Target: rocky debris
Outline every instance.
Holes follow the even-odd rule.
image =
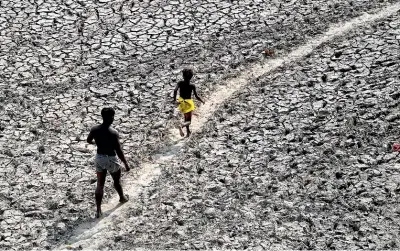
[[[14,1],[0,2],[0,90],[0,201],[9,208],[2,214],[0,247],[17,249],[48,248],[70,232],[72,226],[92,216],[94,206],[93,193],[95,182],[91,159],[95,149],[83,142],[91,126],[100,120],[99,112],[103,106],[114,106],[117,111],[115,126],[125,141],[124,148],[130,159],[146,159],[158,148],[167,144],[165,137],[172,109],[167,101],[183,67],[194,67],[196,72],[195,83],[199,85],[199,92],[205,96],[226,76],[233,76],[240,71],[243,65],[262,59],[261,51],[268,47],[278,56],[326,29],[331,24],[351,18],[363,12],[396,1],[290,1],[286,3],[257,1],[219,1],[215,2],[159,1]],[[315,120],[300,125],[306,132],[299,133],[288,125],[283,129],[277,114],[294,108],[288,108],[292,101],[282,102],[275,97],[277,113],[262,120],[265,111],[254,115],[253,127],[242,128],[247,136],[238,135],[235,130],[226,135],[228,148],[241,147],[240,154],[234,156],[225,164],[236,173],[241,163],[253,157],[264,137],[256,132],[261,120],[267,134],[285,132],[289,143],[280,148],[289,153],[298,151],[291,144],[304,141],[322,148],[329,148],[330,142],[324,141],[324,135],[313,135],[329,115],[332,100],[324,106],[316,102],[319,108]],[[365,64],[346,60],[352,57],[353,49],[336,48],[327,54],[330,60],[329,71],[321,71],[305,80],[301,72],[292,78],[300,80],[292,85],[320,88],[318,77],[329,83],[343,82],[337,90],[340,95],[353,95],[353,89],[341,79],[341,74],[354,74],[361,81],[355,85],[367,94],[366,83],[361,77],[370,77],[385,66],[390,72],[398,66],[396,55],[392,54],[393,48],[383,48],[384,42],[375,43],[373,33],[364,41],[360,41],[356,51],[367,60]],[[349,114],[338,116],[338,121],[348,119],[347,115],[370,121],[392,118],[389,110],[396,106],[396,94],[394,89],[390,98],[395,98],[388,107],[380,109],[379,97],[369,92],[369,99],[361,99],[360,107],[371,107],[363,114]],[[194,170],[194,176],[205,180],[212,169],[210,165],[219,164],[209,159],[216,154],[223,157],[227,152],[208,150],[194,155],[202,161]],[[215,176],[213,196],[221,196],[237,186],[236,177],[225,173]],[[374,134],[383,128],[376,126],[376,131],[365,131],[367,138],[350,138],[344,144],[350,149],[357,149],[371,145],[378,147],[381,142]],[[359,170],[366,170],[372,165],[392,162],[377,150],[360,159]],[[240,126],[240,119],[231,118],[230,114],[219,117],[218,125]],[[381,79],[379,71],[373,87],[386,86],[390,78]],[[178,238],[187,239],[195,229],[189,229],[182,232],[175,231]],[[279,161],[278,152],[271,152],[264,161]],[[293,171],[303,168],[300,161],[289,160]],[[192,245],[196,248],[206,248],[211,244],[195,240]],[[348,105],[345,99],[337,103],[338,110],[347,110]],[[338,162],[348,158],[347,154],[335,153]],[[387,35],[393,45],[398,38],[397,33]],[[255,92],[267,94],[270,90],[267,86]],[[382,56],[371,54],[378,48],[382,48]],[[107,185],[106,201],[110,195],[111,185]],[[238,247],[245,240],[233,240]],[[272,192],[279,188],[276,184],[271,184]],[[393,122],[387,121],[382,126],[393,126]],[[370,30],[385,28],[385,23]],[[197,205],[205,210],[208,205]],[[226,234],[225,239],[236,238]],[[262,247],[270,244],[266,243],[258,243]],[[235,193],[239,198],[246,195]],[[305,153],[312,150],[304,148]]]
[[[398,210],[400,171],[398,163],[398,153],[391,153],[392,142],[398,142],[399,128],[395,119],[387,119],[389,115],[396,113],[397,105],[391,105],[391,95],[397,91],[399,64],[390,66],[376,65],[376,58],[391,58],[397,56],[400,48],[395,39],[400,30],[399,14],[370,27],[359,29],[329,45],[322,46],[302,61],[262,77],[253,84],[239,93],[225,105],[232,110],[231,116],[225,116],[225,111],[218,111],[188,147],[187,151],[172,162],[166,164],[160,179],[152,184],[151,194],[145,193],[128,215],[124,228],[126,233],[134,233],[135,237],[121,240],[109,247],[122,249],[136,247],[147,248],[196,249],[200,248],[249,249],[390,249],[399,247],[399,227]],[[360,75],[364,70],[355,69],[343,71],[343,65],[352,65],[363,64],[372,74]]]

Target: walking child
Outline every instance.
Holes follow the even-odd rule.
[[[197,94],[195,85],[190,83],[193,76],[193,71],[190,69],[184,69],[182,72],[183,77],[183,81],[179,81],[176,86],[174,92],[174,102],[177,102],[179,110],[184,114],[184,123],[178,126],[178,128],[182,137],[185,136],[182,128],[186,126],[186,137],[189,137],[191,133],[189,127],[191,123],[192,113],[195,109],[194,103],[192,99],[192,92],[197,99],[204,104],[204,102]],[[179,88],[179,96],[178,100],[176,99],[178,90]]]

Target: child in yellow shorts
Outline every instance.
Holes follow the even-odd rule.
[[[176,86],[174,92],[174,102],[177,102],[179,110],[184,114],[184,120],[185,122],[181,125],[179,127],[180,134],[182,137],[185,136],[182,130],[183,127],[186,127],[187,132],[186,137],[189,137],[191,133],[189,127],[191,123],[192,113],[195,109],[194,103],[192,99],[192,92],[197,100],[201,101],[204,105],[204,102],[197,94],[195,85],[191,84],[190,81],[193,76],[193,71],[190,69],[185,69],[182,71],[183,77],[183,81],[179,81]],[[176,99],[178,90],[179,88],[179,96],[178,100]]]

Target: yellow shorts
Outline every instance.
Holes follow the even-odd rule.
[[[195,110],[195,106],[193,100],[191,99],[184,99],[180,97],[178,99],[179,105],[178,107],[181,112],[185,114],[186,113],[188,113],[194,110]]]

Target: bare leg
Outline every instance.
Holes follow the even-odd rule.
[[[125,196],[124,196],[121,184],[120,185],[121,170],[120,168],[117,172],[111,173],[111,175],[113,179],[114,183],[114,187],[119,195],[120,199],[119,201],[122,203],[129,201],[127,200],[129,199]]]
[[[102,214],[101,208],[101,204],[104,192],[104,186],[106,178],[107,171],[102,171],[104,172],[97,172],[97,185],[95,193],[96,205],[97,209],[96,214],[96,218],[99,218]]]
[[[176,127],[179,131],[181,137],[185,136],[184,135],[184,131],[183,133],[182,126],[180,125],[176,125]]]
[[[190,112],[185,114],[184,113],[185,118],[185,122],[182,127],[186,127],[187,132],[186,137],[189,137],[191,133],[190,129],[189,128],[189,127],[191,123],[192,112]]]
[[[179,132],[181,137],[184,137],[184,133],[181,126],[180,128],[179,126]]]

